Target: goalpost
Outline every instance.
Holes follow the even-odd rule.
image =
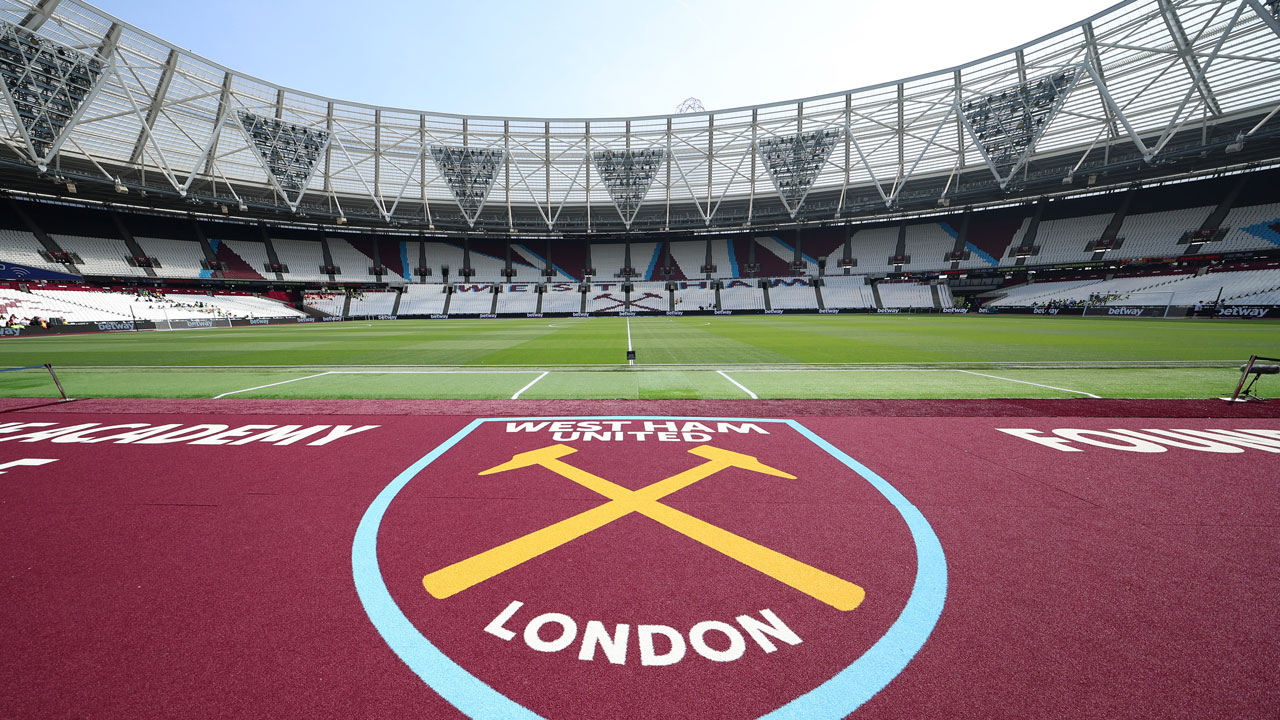
[[[1167,318],[1175,295],[1174,291],[1141,291],[1137,292],[1125,293],[1114,299],[1105,299],[1100,302],[1085,302],[1081,315],[1130,315],[1138,317],[1156,317]]]
[[[163,331],[172,330],[199,329],[219,327],[232,327],[230,318],[222,315],[212,315],[200,318],[183,318],[171,319],[166,309],[160,308],[165,319],[154,319],[155,329]]]
[[[41,365],[24,366],[18,367],[0,368],[0,373],[36,370],[43,369],[47,371],[53,382],[60,396],[60,402],[66,402],[74,399],[68,397],[55,372],[51,364],[46,363]]]

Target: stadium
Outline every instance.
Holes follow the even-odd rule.
[[[1128,0],[1022,45],[932,72],[813,97],[710,110],[688,101],[674,114],[584,118],[471,115],[363,104],[278,85],[202,56],[81,0],[0,0],[0,508],[5,607],[0,717],[434,717],[519,718],[1276,717],[1280,572],[1280,411],[1280,274],[1280,1]]]

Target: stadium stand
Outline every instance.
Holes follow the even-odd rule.
[[[990,307],[1023,307],[1046,303],[1053,299],[1071,297],[1070,293],[1103,282],[1099,277],[1094,279],[1032,282],[1001,288],[997,293],[999,298],[984,303]],[[1085,297],[1097,290],[1089,289],[1084,291]]]
[[[113,320],[127,321],[131,319],[129,315],[88,306],[81,303],[66,302],[57,296],[27,292],[0,287],[0,313],[6,318],[14,315],[20,322],[33,318],[60,318],[68,323]]]
[[[592,283],[587,295],[586,311],[592,313],[615,313],[626,312],[626,294],[623,290],[621,281],[611,283]]]
[[[231,269],[223,272],[228,278],[265,279],[265,267],[270,263],[264,243],[258,241],[226,239],[218,243],[215,248],[218,260],[229,265]]]
[[[495,312],[499,314],[515,314],[519,315],[537,312],[539,295],[536,291],[538,287],[536,283],[517,283],[501,285]]]
[[[1233,252],[1275,250],[1280,249],[1280,234],[1276,228],[1280,226],[1280,202],[1233,208],[1228,213],[1222,225],[1227,228],[1225,236],[1221,241],[1212,243],[1204,250],[1215,252]]]
[[[321,266],[325,265],[322,247],[320,243],[313,240],[298,240],[282,238],[272,238],[271,242],[280,263],[288,269],[284,274],[289,280],[312,282],[316,281],[323,282],[329,280],[329,275],[320,271]]]
[[[440,242],[423,242],[427,262],[426,266],[431,268],[434,275],[428,281],[438,283],[444,282],[446,278],[444,268],[448,268],[449,272],[447,278],[452,279],[461,278],[461,272],[464,267],[464,248]]]
[[[1185,234],[1197,230],[1214,209],[1211,205],[1182,209],[1125,216],[1118,235],[1124,240],[1120,247],[1107,252],[1107,259],[1158,257],[1175,257],[1185,251],[1185,246],[1179,246],[1179,241]]]
[[[333,317],[342,317],[347,295],[343,293],[332,293],[324,291],[308,292],[304,294],[304,301],[305,305]]]
[[[876,287],[884,308],[918,309],[933,309],[935,305],[930,286],[909,282],[881,282]],[[944,307],[951,307],[949,295],[944,301]]]
[[[340,272],[335,274],[334,279],[339,282],[354,282],[359,283],[370,282],[375,279],[367,272],[374,263],[372,257],[361,251],[343,238],[328,236],[326,239],[333,265],[338,268]]]
[[[133,277],[146,276],[146,272],[141,268],[129,265],[125,259],[130,256],[128,248],[122,240],[96,237],[63,235],[51,235],[52,239],[65,251],[79,256],[82,261],[76,264],[85,275],[120,277]]]
[[[994,268],[1002,264],[1012,264],[1013,260],[1009,256],[1009,248],[1017,246],[1028,230],[1031,220],[1023,207],[972,213],[970,217],[965,247],[970,258],[957,262],[957,269],[965,270]],[[953,218],[949,223],[953,227],[963,225],[963,218]]]
[[[724,282],[724,286],[720,291],[721,310],[750,310],[761,311],[765,309],[765,299],[763,289],[757,286],[754,281],[730,280]]]
[[[446,302],[449,298],[445,291],[446,286],[437,284],[412,284],[405,287],[398,312],[398,316],[418,316],[443,314]]]
[[[807,278],[779,278],[770,280],[768,293],[771,308],[777,310],[818,310],[816,292]]]
[[[543,314],[556,313],[576,313],[582,310],[583,295],[579,290],[578,283],[549,283],[545,287],[542,304],[542,310]]]
[[[669,310],[669,295],[666,289],[666,283],[660,282],[635,282],[628,298],[628,311],[639,313],[663,313]]]
[[[626,244],[618,243],[611,243],[607,244],[591,244],[591,260],[596,271],[596,278],[603,280],[610,280],[616,278],[621,269],[626,265]]]
[[[829,309],[875,309],[876,305],[872,287],[868,285],[866,276],[837,276],[825,278],[821,290],[825,307]]]
[[[906,229],[905,253],[911,260],[901,268],[907,272],[928,271],[947,267],[946,255],[954,249],[957,236],[956,231],[948,225],[933,223],[908,225]]]
[[[887,272],[892,269],[888,259],[895,255],[899,230],[897,224],[889,226],[883,226],[857,230],[852,236],[850,242],[851,256],[857,260],[856,271],[865,273],[880,272]],[[829,254],[827,261],[827,268],[836,268],[842,249]]]
[[[674,300],[674,309],[678,311],[692,312],[702,310],[716,310],[716,292],[711,286],[711,281],[681,281],[675,283]]]
[[[181,239],[170,239],[136,236],[135,239],[146,255],[158,261],[159,266],[154,268],[157,276],[165,278],[199,278],[207,276],[207,271],[202,268],[201,264],[205,257],[198,241]]]
[[[39,253],[44,249],[40,242],[31,232],[0,228],[0,261],[18,264],[40,269],[63,273],[72,272],[66,264],[46,261]]]
[[[350,317],[373,317],[393,314],[398,293],[394,291],[386,291],[366,290],[350,293],[349,307],[346,314]]]
[[[1113,213],[1106,213],[1074,218],[1044,220],[1039,225],[1034,244],[1040,247],[1040,253],[1027,259],[1027,265],[1048,265],[1088,262],[1094,254],[1084,248],[1090,243],[1099,240],[1113,217]],[[1012,254],[1017,245],[1010,245],[1006,260],[1012,260]]]
[[[485,282],[479,283],[457,283],[453,285],[454,291],[450,299],[449,310],[450,315],[466,315],[487,314],[491,313],[494,303],[494,284]]]

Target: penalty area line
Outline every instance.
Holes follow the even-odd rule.
[[[747,394],[752,399],[759,399],[756,394],[721,370],[717,370],[717,373]]]
[[[530,388],[549,374],[549,371],[543,371],[540,375],[516,392],[511,398],[512,400],[519,399],[520,395]]]
[[[1087,392],[1026,381],[986,374],[967,370],[955,369],[954,372],[969,374],[994,379],[1002,380],[1015,383],[1025,384],[1058,391],[1083,395],[1091,398],[1100,399],[1100,396]]]

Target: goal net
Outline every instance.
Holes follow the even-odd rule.
[[[1170,291],[1144,291],[1093,296],[1084,306],[1082,314],[1088,316],[1170,317],[1173,306],[1174,293]]]

